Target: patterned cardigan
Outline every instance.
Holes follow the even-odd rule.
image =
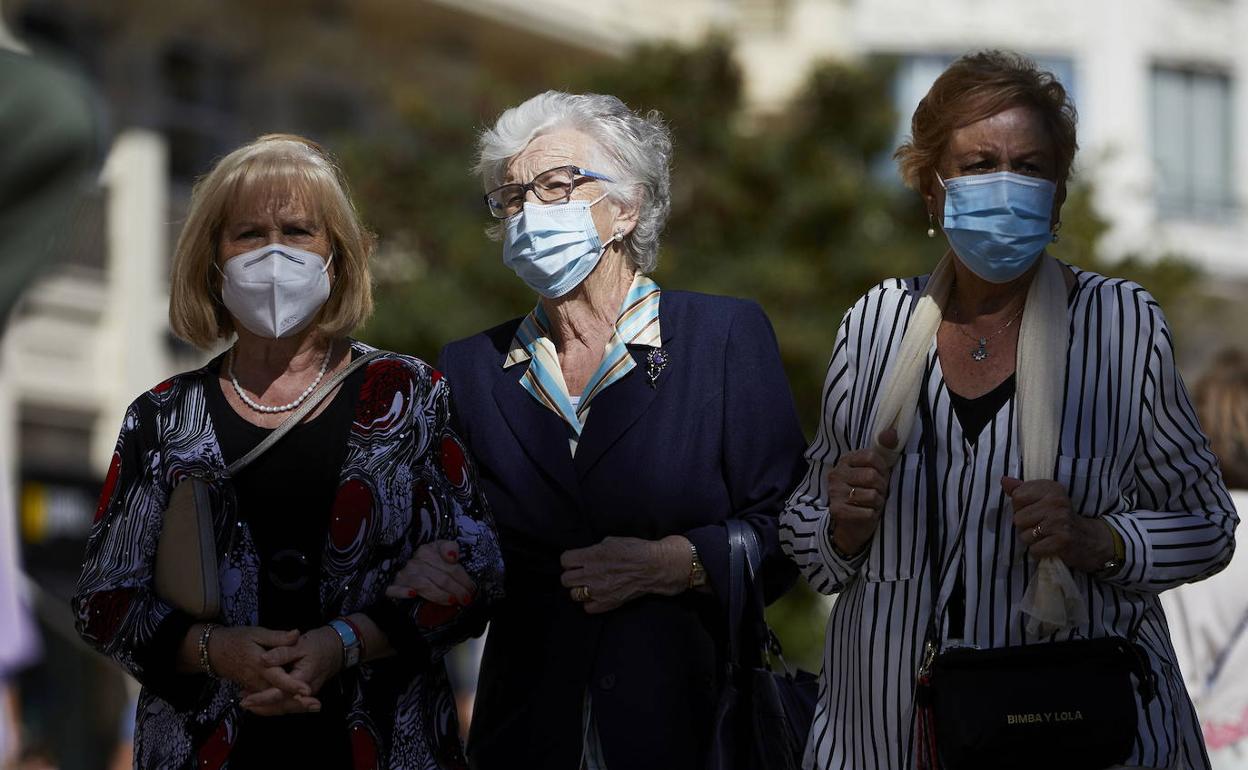
[[[502,562],[492,518],[479,491],[475,470],[460,440],[449,427],[449,386],[437,371],[416,359],[387,352],[368,364],[350,431],[319,578],[320,603],[326,619],[363,610],[378,623],[400,654],[340,673],[354,768],[447,768],[464,766],[454,702],[442,656],[455,644],[483,629],[486,606],[502,593]],[[87,642],[119,663],[144,686],[138,705],[135,750],[137,768],[224,768],[241,725],[238,684],[200,674],[177,673],[174,666],[177,645],[190,621],[153,591],[153,565],[164,509],[172,489],[186,477],[219,475],[226,467],[206,405],[204,387],[216,387],[211,366],[176,376],[139,396],[127,410],[97,511],[73,605],[78,631]],[[255,546],[228,482],[212,482],[224,625],[258,625],[259,564]],[[394,601],[384,597],[384,588],[419,545],[442,538],[459,541],[461,561],[478,586],[477,598],[468,608],[446,607],[419,600]],[[372,349],[353,341],[356,355]]]

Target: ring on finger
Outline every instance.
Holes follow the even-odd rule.
[[[854,502],[855,496],[857,489],[856,487],[851,487],[848,495],[847,502],[851,504]]]
[[[1038,541],[1043,537],[1042,526],[1038,524],[1034,526],[1031,532],[1033,541]]]
[[[589,587],[582,585],[573,588],[571,593],[573,601],[582,602],[587,602],[591,600],[591,595]]]

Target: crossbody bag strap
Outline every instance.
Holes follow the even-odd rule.
[[[282,423],[249,452],[228,466],[224,473],[228,477],[236,474],[268,450],[298,424],[320,404],[323,399],[356,370],[384,353],[384,351],[375,349],[361,355],[337,373],[309,398]]]

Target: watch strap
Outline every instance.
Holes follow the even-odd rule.
[[[343,645],[343,668],[351,668],[357,665],[360,661],[362,646],[362,641],[355,626],[344,618],[337,618],[327,623],[339,636]]]

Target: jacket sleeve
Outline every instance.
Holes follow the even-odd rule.
[[[805,453],[806,472],[790,496],[780,519],[780,538],[784,551],[796,564],[811,586],[820,593],[831,594],[841,591],[857,573],[865,559],[868,548],[851,560],[844,559],[832,547],[829,514],[826,499],[826,476],[842,454],[852,450],[852,411],[855,405],[851,397],[857,370],[849,337],[862,322],[861,315],[852,308],[846,314],[840,326],[822,391],[821,417],[815,438]]]
[[[445,606],[419,598],[404,600],[383,599],[365,610],[400,654],[414,654],[434,661],[444,655],[456,644],[485,630],[489,606],[502,596],[503,563],[492,516],[479,487],[476,468],[463,442],[450,425],[450,384],[436,371],[432,371],[433,384],[416,418],[425,420],[429,430],[427,449],[417,458],[413,476],[420,488],[413,495],[413,519],[432,517],[435,535],[412,543],[414,548],[436,539],[455,539],[459,546],[460,562],[476,585],[477,592],[468,606]],[[413,538],[418,537],[420,528],[413,523]]]
[[[734,317],[729,330],[724,369],[723,470],[732,504],[731,516],[746,520],[758,534],[763,559],[762,571],[764,598],[770,602],[788,590],[796,578],[796,570],[780,551],[777,520],[786,494],[800,477],[804,440],[772,325],[759,305],[745,302]],[[683,533],[697,549],[715,595],[726,598],[728,582],[728,549],[726,528],[721,524],[704,525]]]
[[[1143,293],[1141,314],[1152,323],[1151,345],[1142,384],[1141,436],[1133,472],[1138,509],[1105,515],[1105,519],[1122,537],[1126,548],[1123,566],[1105,581],[1130,590],[1154,593],[1216,574],[1229,563],[1234,551],[1234,531],[1239,519],[1223,480],[1216,458],[1201,427],[1175,364],[1171,336],[1158,304]]]
[[[72,602],[77,631],[89,645],[118,663],[148,690],[182,709],[197,698],[209,681],[205,675],[177,673],[175,664],[178,647],[194,620],[155,595],[153,584],[155,554],[169,492],[163,477],[155,422],[157,410],[145,407],[143,396],[127,409],[86,547],[84,563]]]

